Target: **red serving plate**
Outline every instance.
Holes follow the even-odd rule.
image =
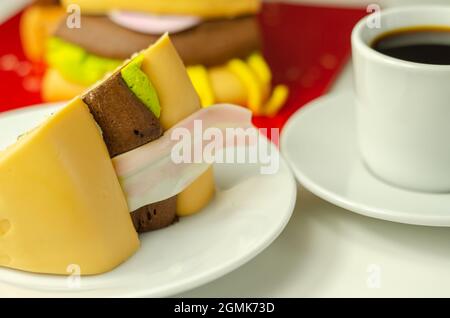
[[[285,106],[274,118],[260,117],[255,117],[254,122],[258,127],[273,128],[282,128],[288,117],[304,104],[326,92],[350,55],[350,34],[355,23],[366,14],[366,10],[350,8],[334,8],[318,6],[277,3],[265,3],[260,18],[264,41],[264,53],[274,73],[274,83],[286,83],[290,89],[290,96]],[[26,60],[21,47],[19,32],[19,24],[21,12],[0,26],[0,38],[2,42],[0,49],[0,112],[30,105],[42,103],[39,92],[41,79],[45,66],[41,64],[32,64]]]

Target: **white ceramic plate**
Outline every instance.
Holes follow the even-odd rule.
[[[31,297],[135,297],[148,296],[157,297],[173,295],[204,284],[220,277],[244,264],[263,250],[279,235],[289,220],[292,213],[296,197],[296,187],[295,180],[284,160],[281,158],[279,172],[273,175],[261,175],[259,165],[228,164],[215,165],[215,173],[218,190],[216,197],[206,209],[197,215],[182,219],[176,224],[168,228],[141,236],[141,249],[131,258],[112,272],[92,277],[81,277],[81,288],[67,288],[74,285],[74,278],[32,274],[8,269],[0,268],[0,297],[12,296]],[[0,114],[0,149],[14,141],[16,136],[39,124],[50,113],[58,109],[58,105],[28,108]]]
[[[355,132],[354,99],[353,94],[342,94],[322,97],[316,100],[293,115],[286,125],[281,137],[281,150],[297,178],[305,187],[318,196],[336,205],[360,214],[385,220],[409,224],[435,226],[450,226],[450,194],[435,194],[415,192],[395,187],[385,183],[371,174],[360,159],[357,148]]]

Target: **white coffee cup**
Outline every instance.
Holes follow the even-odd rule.
[[[394,30],[411,27],[428,26],[450,27],[450,6],[417,6],[390,9],[375,13],[361,20],[355,27],[352,34],[352,44],[357,116],[357,131],[361,156],[368,168],[381,179],[395,185],[414,190],[430,192],[450,192],[450,65],[436,65],[416,63],[398,59],[380,53],[371,48],[373,41],[381,35]]]

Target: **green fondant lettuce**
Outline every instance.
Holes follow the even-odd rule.
[[[69,43],[56,37],[49,38],[46,59],[49,66],[58,70],[63,77],[68,80],[75,83],[87,86],[91,85],[103,78],[106,73],[113,71],[123,63],[124,61],[100,57],[89,53],[79,46]]]
[[[161,110],[159,101],[157,93],[154,87],[149,79],[145,73],[141,70],[141,66],[143,61],[143,56],[144,55],[140,54],[130,61],[126,66],[122,68],[121,75],[126,84],[135,95],[141,101],[152,111],[154,115],[158,118],[160,117]]]
[[[106,73],[111,72],[123,64],[124,61],[100,57],[89,53],[79,46],[69,43],[57,37],[53,37],[48,40],[47,54],[46,58],[49,66],[58,70],[65,79],[78,84],[89,86],[102,79]],[[121,75],[129,89],[135,94],[137,98],[145,104],[154,114],[159,119],[161,110],[158,96],[154,87],[146,75],[141,69],[143,58],[144,55],[140,54],[128,63],[121,71]]]

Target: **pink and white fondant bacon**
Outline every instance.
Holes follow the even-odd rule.
[[[178,33],[193,28],[203,21],[198,17],[192,16],[170,15],[157,15],[145,13],[129,11],[113,11],[109,13],[109,18],[116,24],[137,32],[156,35],[161,35],[167,32],[171,34]]]
[[[206,171],[210,164],[215,161],[215,156],[223,150],[253,146],[256,144],[257,130],[251,124],[251,113],[248,109],[233,105],[221,104],[202,109],[188,117],[164,133],[162,137],[157,140],[118,156],[113,159],[115,169],[127,198],[130,211],[133,211],[143,206],[170,198],[180,193],[202,174]],[[206,153],[213,155],[209,158],[205,157]]]

